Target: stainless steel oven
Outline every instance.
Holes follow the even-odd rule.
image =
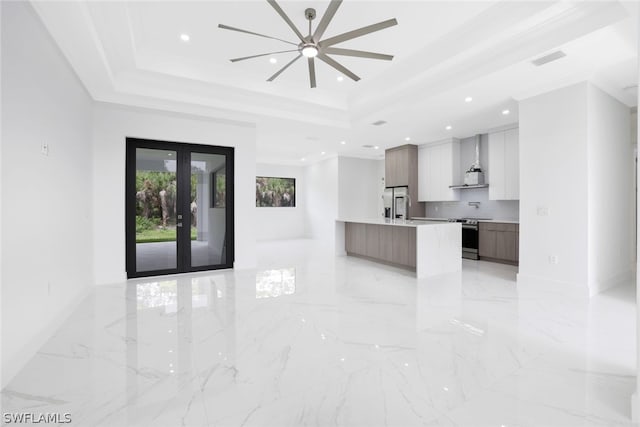
[[[479,228],[477,223],[473,224],[467,223],[462,223],[462,257],[468,259],[478,260],[479,258],[478,252],[479,242]]]
[[[463,218],[461,219],[449,219],[450,222],[457,222],[461,223],[462,229],[462,257],[468,259],[479,260],[479,233],[478,218]]]

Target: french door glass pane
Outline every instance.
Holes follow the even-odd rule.
[[[173,269],[177,269],[176,204],[177,187],[176,182],[177,151],[152,149],[136,148],[136,268],[137,272]]]
[[[225,233],[226,227],[226,175],[225,166],[226,156],[217,154],[191,153],[191,189],[190,200],[191,222],[191,266],[195,267],[221,265],[226,263],[226,237]]]

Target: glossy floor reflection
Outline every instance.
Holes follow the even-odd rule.
[[[589,301],[542,292],[517,290],[514,267],[465,260],[462,273],[418,281],[407,272],[348,257],[333,258],[306,241],[261,244],[258,270],[189,275],[98,287],[2,393],[3,412],[71,412],[74,425],[91,426],[384,426],[599,426],[629,425],[629,403],[635,380],[635,298],[632,286],[618,287]]]

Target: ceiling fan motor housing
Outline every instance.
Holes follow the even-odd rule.
[[[316,17],[316,10],[313,8],[307,8],[305,11],[305,15],[306,19],[311,20],[315,19]]]

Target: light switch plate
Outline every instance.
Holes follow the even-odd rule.
[[[49,155],[49,147],[47,143],[45,142],[43,142],[41,146],[41,154],[47,156]]]
[[[537,210],[537,215],[540,216],[549,216],[550,212],[549,208],[547,207],[538,207]]]

